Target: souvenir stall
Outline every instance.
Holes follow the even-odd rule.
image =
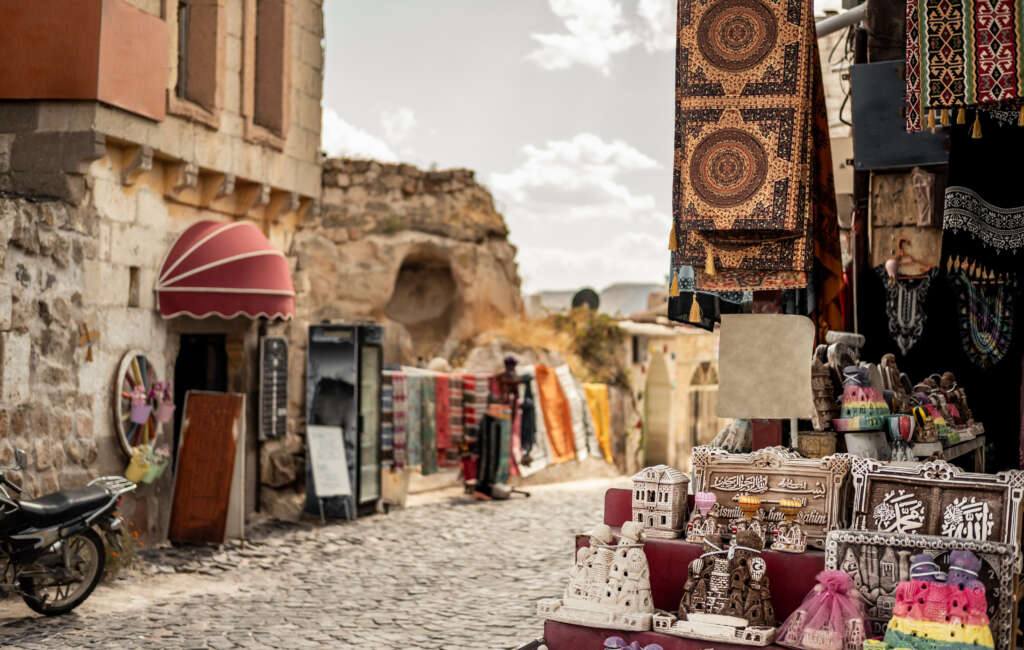
[[[547,649],[590,648],[683,649],[761,647],[856,650],[1018,647],[1024,472],[1017,469],[1020,443],[1021,355],[1013,326],[1024,218],[1014,159],[1024,134],[1024,105],[1018,93],[1024,42],[1019,4],[997,0],[867,1],[867,28],[853,28],[857,64],[887,66],[852,70],[855,180],[852,268],[839,262],[837,229],[811,2],[763,3],[756,0],[680,1],[678,5],[676,161],[669,312],[672,318],[710,329],[721,325],[719,415],[729,415],[731,394],[744,398],[751,423],[730,429],[730,450],[709,446],[694,449],[692,477],[665,466],[649,467],[634,476],[632,489],[611,489],[606,494],[603,520],[576,538],[576,555],[561,596],[537,602]],[[786,369],[750,363],[751,349],[792,345],[804,365],[785,363]],[[801,325],[762,335],[760,320],[808,316],[804,338],[783,336]],[[773,405],[785,392],[806,396],[806,416]],[[876,53],[906,38],[905,60],[893,65]],[[727,342],[744,320],[746,347]],[[766,421],[773,425],[778,446],[764,446]],[[728,386],[738,375],[747,375],[742,391]],[[895,86],[895,99],[876,96]],[[898,134],[885,133],[896,115]],[[896,22],[895,36],[879,32]]]

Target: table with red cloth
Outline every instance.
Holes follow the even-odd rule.
[[[824,552],[811,550],[802,554],[791,554],[767,550],[762,555],[766,563],[775,613],[779,624],[797,609],[807,594],[816,584],[815,576],[824,569]],[[629,632],[572,625],[546,620],[544,634],[545,643],[550,650],[600,649],[604,640],[611,636],[620,636],[628,642],[638,641],[641,646],[657,642],[666,650],[701,650],[713,646],[718,650],[752,648],[748,646],[682,638],[655,632]],[[652,595],[655,607],[673,613],[677,612],[688,573],[689,563],[701,553],[701,546],[678,539],[671,540],[649,538],[644,547],[650,569]],[[612,527],[614,532],[625,522],[632,519],[631,489],[609,489],[605,496],[604,523]],[[589,536],[577,535],[576,548],[589,544]]]

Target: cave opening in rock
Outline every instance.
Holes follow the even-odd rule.
[[[428,360],[437,354],[453,328],[458,295],[456,284],[449,261],[441,256],[426,254],[411,254],[404,259],[396,278],[392,296],[385,310],[385,315],[391,320],[404,326],[410,337],[414,356]]]

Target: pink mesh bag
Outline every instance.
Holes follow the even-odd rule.
[[[816,577],[818,583],[807,595],[799,608],[789,616],[780,628],[776,638],[776,644],[804,650],[841,650],[845,647],[860,647],[866,638],[864,606],[850,576],[843,572],[833,570],[820,572]]]

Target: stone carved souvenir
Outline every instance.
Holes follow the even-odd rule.
[[[942,565],[959,565],[978,574],[977,578],[989,595],[986,611],[997,648],[1014,648],[1017,623],[1016,593],[1021,559],[1015,546],[992,541],[984,542],[927,535],[911,535],[844,530],[829,533],[826,551],[826,569],[839,569],[849,575],[865,603],[869,637],[885,635],[888,622],[898,610],[900,584],[915,579],[923,582],[930,577],[937,584],[948,583],[948,577],[935,567]],[[953,555],[961,551],[971,551],[980,561],[980,568],[965,562],[962,555]],[[943,606],[924,597],[925,603],[917,603],[932,609]],[[931,564],[923,561],[925,556],[931,560]]]
[[[880,390],[871,383],[869,368],[862,366],[849,366],[844,369],[844,385],[840,417],[833,420],[835,430],[845,432],[882,430],[885,425],[886,417],[890,415],[890,410]]]
[[[927,553],[912,557],[910,580],[899,583],[896,591],[892,617],[887,626],[883,641],[870,647],[917,650],[961,650],[965,648],[994,648],[994,640],[990,625],[985,586],[976,577],[982,569],[982,561],[970,551],[959,550],[948,553],[949,575],[938,570],[938,565]],[[915,573],[915,567],[923,567],[926,571]]]
[[[579,549],[569,583],[561,599],[540,599],[537,604],[538,616],[560,622],[612,629],[640,631],[650,630],[653,607],[651,592],[649,567],[643,549],[643,526],[634,522],[624,522],[619,541],[613,547],[611,532],[607,526],[599,525],[591,534],[590,547]]]
[[[937,425],[929,413],[924,406],[918,406],[913,408],[913,413],[915,420],[915,427],[913,435],[913,441],[921,443],[933,443],[939,440]]]
[[[893,466],[865,459],[854,458],[852,471],[854,490],[854,515],[852,526],[857,529],[908,534],[938,535],[982,541],[995,541],[1019,545],[1024,495],[1024,471],[1012,470],[993,475],[966,472],[940,459],[908,467]]]
[[[665,465],[644,468],[632,478],[633,487],[632,508],[633,520],[643,526],[646,537],[675,538],[680,536],[686,524],[687,514],[687,497],[689,478],[679,470]]]
[[[835,454],[837,435],[833,431],[811,432],[799,432],[797,445],[800,455],[806,458],[823,458]]]
[[[741,512],[741,516],[732,520],[730,524],[733,545],[737,537],[742,531],[750,531],[757,535],[763,547],[767,544],[768,534],[765,514],[761,507],[761,502],[759,498],[751,495],[740,495],[737,500]]]
[[[779,508],[785,518],[772,533],[773,542],[770,549],[792,553],[802,553],[806,550],[807,540],[800,523],[796,520],[802,507],[801,501],[793,499],[784,499],[780,501]]]
[[[883,389],[893,393],[893,412],[900,413],[910,413],[913,406],[913,401],[902,380],[902,374],[897,366],[894,353],[887,353],[881,357],[880,367]]]
[[[827,345],[819,345],[815,351],[812,361],[811,375],[813,406],[812,422],[815,432],[823,432],[831,429],[833,419],[838,417],[836,390],[832,380],[832,372],[828,365],[827,350]]]
[[[718,536],[718,524],[716,519],[708,514],[716,503],[715,495],[708,492],[699,492],[695,494],[694,503],[696,510],[691,520],[687,525],[686,542],[701,544],[708,537]]]
[[[750,529],[738,533],[734,547],[726,549],[717,538],[705,539],[703,554],[691,562],[677,616],[666,612],[657,612],[654,616],[654,630],[671,635],[749,645],[768,645],[774,637],[775,620],[765,562],[761,556],[763,546],[759,537]]]
[[[733,454],[709,447],[696,447],[692,455],[696,490],[714,493],[717,502],[709,514],[717,519],[722,535],[730,535],[732,522],[742,517],[738,499],[746,494],[760,499],[766,527],[773,528],[784,519],[784,514],[776,507],[782,499],[796,499],[802,503],[802,528],[809,546],[823,548],[827,530],[845,526],[845,513],[841,507],[846,501],[850,457],[842,454],[819,459],[807,459],[780,447],[764,449],[748,454]]]
[[[776,640],[777,644],[804,650],[859,650],[866,637],[864,606],[851,578],[845,572],[837,571],[821,571],[816,577],[818,584],[810,591],[801,604],[780,627]]]
[[[952,372],[947,371],[941,376],[940,387],[945,391],[948,401],[955,406],[961,417],[962,423],[968,424],[973,423],[973,414],[968,405],[965,390],[957,384],[955,376]]]

